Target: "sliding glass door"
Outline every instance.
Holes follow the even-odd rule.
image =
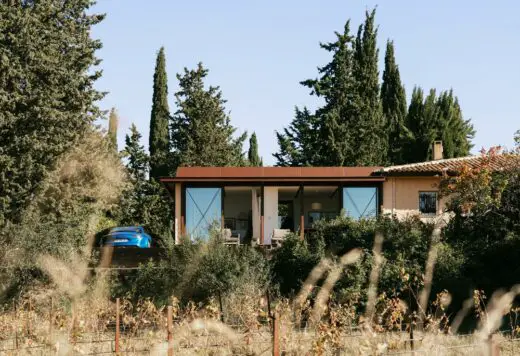
[[[347,187],[343,189],[343,207],[345,210],[347,215],[357,220],[361,219],[376,218],[378,211],[378,191],[377,187]]]
[[[191,239],[201,239],[205,240],[209,238],[211,229],[220,229],[222,220],[222,188],[186,188],[186,230]]]

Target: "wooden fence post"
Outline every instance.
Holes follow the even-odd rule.
[[[49,341],[52,341],[53,323],[53,299],[51,295],[50,299],[50,303],[49,318]]]
[[[410,347],[413,355],[416,354],[412,351],[414,351],[414,321],[415,317],[414,319],[413,315],[410,321],[409,337],[410,339]]]
[[[173,356],[173,320],[172,322],[173,316],[172,318],[173,312],[173,308],[172,306],[168,306],[167,315],[167,332],[168,350],[167,355],[169,356]]]
[[[488,341],[489,353],[490,356],[499,356],[500,354],[500,349],[498,344],[493,336],[495,336],[490,334],[487,341]]]
[[[18,333],[18,317],[16,301],[14,299],[13,301],[13,305],[15,316],[15,347],[17,350],[19,346]]]
[[[28,309],[27,334],[30,338],[31,337],[32,329],[32,300],[33,299],[29,298],[28,307],[29,311]]]
[[[116,321],[115,340],[115,353],[118,354],[119,354],[120,350],[119,348],[120,334],[120,299],[118,298],[116,298]]]
[[[273,356],[278,356],[280,355],[279,336],[279,320],[278,315],[276,312],[273,317]]]

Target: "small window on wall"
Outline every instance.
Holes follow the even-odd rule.
[[[421,214],[428,215],[433,215],[437,214],[437,192],[419,192],[419,210]]]

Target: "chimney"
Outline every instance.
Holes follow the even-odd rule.
[[[434,141],[433,146],[433,160],[439,160],[443,159],[443,146],[442,141]]]

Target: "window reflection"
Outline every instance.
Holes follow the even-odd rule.
[[[343,189],[343,203],[346,214],[356,220],[361,219],[373,218],[377,216],[378,206],[378,189],[375,187],[348,187]]]
[[[435,215],[437,212],[437,193],[435,192],[420,192],[419,195],[419,209],[421,214],[431,214]]]
[[[221,224],[222,212],[222,197],[221,188],[186,188],[186,230],[191,239],[208,239],[212,227],[219,228]]]

